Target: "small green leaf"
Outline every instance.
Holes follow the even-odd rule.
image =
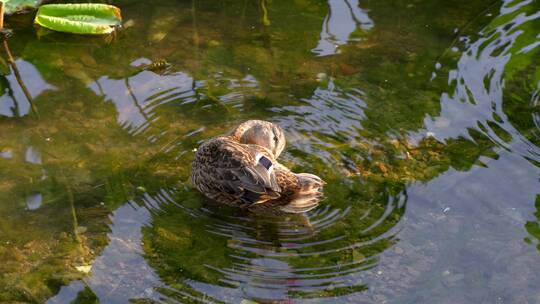
[[[44,5],[40,7],[35,18],[35,22],[41,26],[56,31],[80,34],[108,34],[114,31],[115,27],[121,24],[121,19],[120,9],[112,5],[88,3],[82,4],[54,4]]]

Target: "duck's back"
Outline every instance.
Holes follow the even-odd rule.
[[[226,137],[218,137],[203,144],[197,151],[192,166],[192,181],[196,188],[207,196],[219,202],[231,205],[248,205],[280,197],[281,189],[278,184],[273,170],[268,170],[267,166],[272,165],[274,161],[271,155],[265,148],[254,145],[245,145]]]
[[[224,204],[246,207],[254,211],[269,212],[274,213],[278,212],[299,213],[309,211],[317,206],[322,196],[321,190],[324,183],[320,178],[312,174],[302,173],[296,174],[277,162],[266,148],[256,145],[248,145],[242,144],[228,137],[218,137],[203,144],[198,150],[192,165],[192,181],[196,188],[208,197]]]

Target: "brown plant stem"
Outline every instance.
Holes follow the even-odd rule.
[[[24,83],[18,68],[10,50],[5,33],[0,33],[3,37],[2,38],[3,47],[6,54],[8,63],[10,66],[20,87],[28,101],[33,112],[38,116],[38,113],[33,101],[32,97],[28,89]],[[4,15],[5,7],[4,2],[0,1],[0,32],[4,30],[4,25],[3,27],[4,19]]]
[[[33,102],[33,99],[28,89],[22,79],[21,75],[14,59],[11,52],[6,38],[3,39],[3,44],[4,50],[7,56],[7,60],[13,71],[15,77],[20,87],[28,101],[33,112],[38,116],[38,112]]]
[[[4,2],[2,1],[0,1],[0,30],[3,29],[4,17]]]

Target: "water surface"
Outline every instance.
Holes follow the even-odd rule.
[[[126,0],[113,3],[122,8],[125,27],[113,37],[93,38],[46,32],[30,27],[32,14],[10,17],[6,25],[15,31],[9,42],[23,83],[7,69],[0,78],[0,245],[0,300],[4,302],[65,303],[540,303],[540,111],[540,3],[536,1],[495,1],[411,2],[339,0],[251,1],[144,1]],[[191,188],[188,178],[193,151],[204,139],[224,133],[242,121],[253,118],[271,120],[286,129],[288,144],[281,161],[296,171],[311,172],[327,180],[324,202],[306,215],[269,217],[216,206]]]

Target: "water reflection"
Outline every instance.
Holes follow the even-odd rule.
[[[105,76],[90,84],[90,88],[99,96],[104,97],[106,101],[113,102],[118,113],[118,122],[121,127],[129,131],[131,135],[147,134],[148,138],[154,141],[163,136],[170,128],[167,122],[162,120],[168,119],[174,109],[186,108],[195,103],[195,107],[203,111],[211,108],[218,112],[229,112],[233,109],[241,109],[245,100],[260,92],[259,81],[252,75],[246,75],[240,79],[226,77],[221,73],[217,73],[204,80],[196,80],[185,72],[178,71],[160,75],[150,71],[141,71],[132,76],[121,79],[110,78]],[[219,92],[213,92],[212,87],[219,87]]]
[[[152,195],[146,194],[140,199],[126,203],[112,213],[107,245],[92,264],[91,274],[82,281],[75,281],[61,289],[48,303],[60,303],[72,301],[88,288],[103,303],[125,303],[127,299],[152,299],[183,303],[186,299],[208,301],[214,300],[237,304],[245,299],[260,301],[276,301],[315,297],[329,297],[349,295],[368,289],[364,272],[376,266],[379,259],[378,255],[394,243],[394,238],[401,228],[398,224],[406,202],[406,194],[391,195],[381,188],[380,197],[366,200],[360,188],[352,184],[334,184],[330,194],[341,194],[346,201],[334,201],[307,214],[276,218],[242,214],[236,209],[221,208],[201,199],[199,194],[189,189],[163,189]]]
[[[6,76],[2,78],[2,82],[0,85],[3,91],[0,97],[0,116],[15,117],[21,117],[29,114],[31,110],[31,105],[24,94],[13,72]],[[21,77],[31,96],[35,98],[45,91],[50,90],[55,90],[56,88],[45,81],[38,70],[34,66],[33,64],[21,59],[17,59],[15,63],[21,73]]]
[[[25,158],[26,162],[33,164],[40,164],[42,163],[41,154],[33,147],[31,146],[27,148],[25,154]]]
[[[538,135],[537,113],[535,109],[540,79],[531,72],[522,73],[538,66],[537,60],[540,49],[540,38],[532,29],[537,27],[540,21],[540,13],[536,3],[529,1],[514,2],[506,1],[501,9],[501,15],[493,20],[482,32],[476,40],[466,41],[463,52],[458,60],[456,69],[449,71],[449,83],[454,90],[449,93],[444,93],[441,97],[441,116],[431,119],[426,119],[425,123],[428,131],[441,140],[462,136],[475,140],[482,136],[497,146],[497,164],[490,159],[480,159],[483,165],[493,167],[508,162],[520,167],[523,172],[529,172],[530,181],[522,181],[531,184],[520,192],[528,195],[527,201],[533,201],[537,193],[540,155],[540,143]],[[529,161],[529,165],[518,165],[516,154]],[[530,121],[523,121],[524,117],[515,115],[528,110]],[[508,176],[510,172],[502,175]]]
[[[323,22],[322,29],[320,35],[320,39],[317,46],[311,51],[319,56],[326,56],[335,54],[339,52],[339,46],[347,43],[351,41],[361,41],[360,35],[353,36],[355,32],[359,29],[363,31],[367,31],[373,28],[374,24],[368,15],[366,10],[359,8],[359,0],[328,0],[329,11]]]
[[[160,117],[155,116],[154,109],[159,106],[174,101],[178,101],[180,105],[196,101],[196,93],[195,91],[197,84],[192,77],[182,72],[172,73],[168,75],[159,75],[150,71],[142,71],[134,76],[123,79],[111,79],[105,76],[102,77],[90,85],[90,88],[97,94],[114,103],[118,114],[118,123],[133,135],[141,133]]]
[[[261,15],[257,3],[232,1],[217,7],[216,2],[192,1],[192,7],[157,2],[150,5],[142,1],[125,6],[134,24],[109,45],[36,42],[33,35],[27,56],[59,91],[37,96],[43,118],[1,119],[0,180],[1,215],[0,256],[8,262],[1,264],[0,301],[27,301],[26,293],[38,294],[33,301],[59,303],[90,298],[103,303],[150,302],[239,302],[243,300],[342,303],[399,301],[415,303],[451,299],[458,303],[490,301],[534,302],[539,255],[535,248],[539,215],[532,203],[538,192],[537,126],[538,79],[523,89],[533,73],[520,67],[537,51],[538,34],[529,26],[537,21],[537,11],[526,2],[503,5],[501,18],[479,36],[469,37],[462,50],[442,57],[438,78],[428,85],[423,77],[449,40],[450,24],[476,17],[464,1],[453,14],[419,7],[407,22],[397,22],[394,3],[379,2],[370,13],[385,37],[368,37],[374,23],[354,1],[332,1],[315,55],[334,55],[336,43],[344,55],[322,60],[308,51],[317,40],[324,11],[309,1],[266,2],[272,22],[260,33]],[[288,165],[325,177],[327,201],[307,215],[276,218],[256,216],[211,205],[184,184],[193,150],[201,140],[225,132],[231,125],[250,118],[270,119],[286,127],[289,145],[282,161]],[[156,52],[174,65],[162,75],[135,67],[150,63]],[[452,80],[439,104],[440,89],[431,87],[446,72]],[[360,49],[350,43],[361,35],[380,45],[373,49]],[[424,21],[436,19],[445,25],[435,34],[424,32]],[[424,130],[415,131],[428,112]],[[523,100],[532,109],[515,106]],[[148,18],[166,12],[167,18]],[[425,42],[434,47],[424,54]],[[91,269],[89,274],[80,273],[79,269]],[[49,178],[41,179],[45,168]]]
[[[160,212],[154,213],[152,226],[145,231],[146,256],[165,282],[170,286],[184,285],[180,290],[191,289],[210,298],[229,303],[237,303],[244,299],[251,299],[259,301],[280,300],[317,296],[328,297],[358,292],[367,288],[361,277],[363,271],[373,268],[377,264],[378,254],[392,244],[392,240],[399,229],[396,225],[405,204],[405,196],[382,196],[380,201],[348,201],[348,206],[343,209],[329,205],[308,214],[281,218],[269,218],[238,214],[238,210],[224,210],[207,204],[192,209],[184,206],[196,204],[197,195],[182,193],[167,192],[166,196],[160,193],[159,197],[173,200],[164,205],[160,205]],[[357,189],[339,186],[333,191],[350,194],[346,197],[361,196]]]
[[[159,280],[154,271],[147,263],[142,254],[142,229],[150,223],[150,211],[144,206],[140,206],[134,202],[128,202],[113,212],[111,218],[109,242],[100,255],[92,264],[91,275],[81,281],[75,281],[61,289],[57,295],[47,301],[48,304],[59,303],[70,303],[87,287],[91,289],[97,298],[103,303],[125,303],[127,299],[136,299],[141,298],[158,300],[157,294],[153,290],[161,285]]]
[[[185,296],[196,298],[202,296],[225,302],[239,302],[244,299],[266,300],[281,300],[317,296],[328,297],[355,293],[367,289],[362,272],[376,266],[379,254],[392,245],[406,202],[406,196],[398,191],[386,188],[384,184],[372,183],[369,195],[359,181],[336,179],[336,175],[328,175],[326,180],[334,179],[327,191],[328,196],[336,198],[306,216],[292,216],[288,218],[263,218],[247,214],[239,216],[237,210],[224,211],[212,206],[201,205],[200,196],[194,191],[163,190],[155,195],[145,197],[142,204],[150,209],[150,214],[136,206],[143,218],[129,229],[142,229],[144,235],[132,234],[128,242],[133,244],[144,243],[145,256],[160,279],[129,281],[141,269],[147,269],[147,265],[134,267],[131,262],[136,260],[144,264],[137,249],[112,257],[109,252],[119,237],[116,232],[122,224],[119,211],[115,212],[109,244],[94,265],[111,265],[107,267],[93,267],[93,274],[86,282],[103,302],[114,302],[129,294],[118,291],[135,289],[139,292],[156,288],[160,295],[178,300]],[[365,104],[362,97],[365,93],[354,89],[347,91],[337,87],[331,78],[327,83],[315,89],[312,96],[303,100],[304,105],[271,108],[277,115],[272,119],[286,127],[293,149],[321,158],[313,160],[317,165],[336,163],[338,168],[351,161],[345,154],[336,159],[333,150],[347,140],[351,144],[357,141]],[[197,82],[181,72],[160,76],[146,71],[128,79],[138,84],[130,88],[123,80],[99,79],[92,88],[114,102],[120,115],[120,124],[134,135],[155,133],[156,129],[146,128],[155,119],[165,119],[163,107],[178,106],[196,102],[206,87],[206,82]],[[222,79],[227,91],[215,97],[222,104],[227,104],[230,100],[243,101],[247,92],[260,90],[254,77],[247,75],[242,80]],[[114,292],[109,291],[111,283],[96,282],[119,282],[116,272],[126,272],[128,282],[114,288]],[[127,265],[125,271],[112,266],[121,262]],[[305,166],[314,166],[299,159],[294,161]],[[143,296],[143,293],[129,295],[130,298]]]
[[[345,155],[338,156],[339,152],[335,149],[347,141],[349,146],[354,146],[360,141],[359,132],[362,128],[362,121],[365,117],[364,110],[366,105],[363,99],[364,93],[357,89],[344,90],[335,84],[330,78],[327,83],[316,88],[311,97],[302,99],[303,105],[275,108],[271,109],[279,115],[273,119],[284,127],[287,131],[289,145],[293,148],[321,159],[327,164],[338,162],[340,166],[350,161]],[[299,158],[297,162],[303,162]]]
[[[436,297],[455,303],[494,302],[535,302],[538,294],[530,284],[537,280],[537,255],[526,242],[533,243],[536,219],[533,205],[537,204],[540,148],[535,134],[534,110],[529,106],[537,91],[538,81],[532,72],[537,65],[538,37],[534,30],[538,25],[539,17],[537,3],[530,1],[505,1],[498,16],[477,35],[462,38],[461,52],[457,47],[452,51],[458,52],[456,61],[442,59],[442,73],[448,73],[447,91],[441,95],[441,111],[438,117],[425,119],[426,128],[414,136],[433,136],[448,145],[465,138],[484,151],[471,168],[462,172],[451,169],[426,184],[408,187],[409,198],[406,219],[414,229],[402,231],[400,246],[409,246],[422,239],[431,239],[435,244],[425,244],[417,248],[420,252],[400,258],[399,265],[417,265],[420,260],[426,272],[409,272],[406,266],[390,277],[393,282],[414,280],[401,300],[405,302],[417,302]],[[470,263],[483,270],[479,274],[469,268]],[[451,292],[464,289],[471,290],[467,294]],[[399,283],[385,285],[384,288],[400,287]],[[491,292],[484,291],[487,285]],[[450,59],[456,55],[447,54]]]
[[[11,150],[6,149],[6,150],[1,151],[0,153],[0,157],[7,159],[9,159],[13,158],[13,151]]]
[[[33,193],[27,196],[26,201],[26,203],[28,210],[35,210],[41,207],[42,201],[42,194],[38,192],[34,193]]]
[[[501,10],[502,14],[492,21],[490,25],[482,31],[479,38],[474,41],[465,43],[465,50],[458,60],[456,69],[449,71],[448,83],[454,88],[453,92],[443,93],[441,97],[441,111],[438,117],[425,120],[426,128],[437,138],[441,140],[463,136],[470,138],[469,130],[474,129],[483,134],[503,149],[508,149],[525,157],[540,160],[540,148],[536,146],[515,127],[504,110],[503,101],[512,97],[504,93],[505,88],[516,76],[516,69],[525,68],[527,64],[533,64],[531,56],[538,52],[540,36],[530,39],[530,28],[535,26],[540,18],[540,11],[531,10],[531,6],[527,6],[528,1],[523,1],[515,6],[511,1],[507,1]],[[530,92],[530,96],[534,96],[534,92]]]
[[[536,248],[540,251],[540,196],[539,194],[536,198],[535,205],[536,208],[535,213],[536,219],[531,220],[526,222],[525,227],[530,236],[530,238],[525,238],[526,242],[530,242],[531,243],[536,244]]]

